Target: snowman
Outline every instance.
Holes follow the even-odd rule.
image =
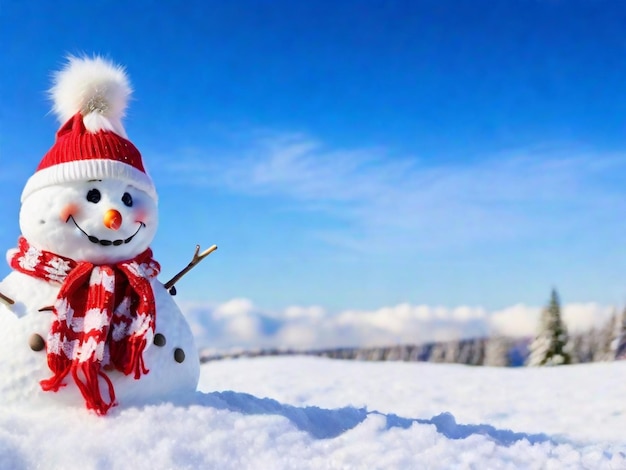
[[[17,248],[9,250],[6,256],[12,272],[0,282],[1,303],[0,310],[0,400],[4,403],[26,403],[82,405],[100,415],[106,414],[113,405],[134,406],[176,399],[196,391],[199,375],[199,358],[190,328],[166,287],[156,279],[161,268],[149,248],[158,226],[157,195],[154,184],[143,165],[141,154],[128,139],[121,122],[131,90],[124,69],[101,58],[70,58],[65,68],[56,74],[52,94],[55,112],[62,123],[55,141],[23,188],[19,221],[21,232]]]

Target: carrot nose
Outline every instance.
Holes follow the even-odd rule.
[[[122,216],[117,210],[111,209],[104,214],[104,218],[103,222],[106,227],[113,230],[117,230],[121,227],[122,223]]]

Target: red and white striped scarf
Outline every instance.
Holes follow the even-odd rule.
[[[155,302],[150,280],[158,275],[161,266],[152,258],[152,251],[148,249],[134,259],[110,265],[96,265],[83,261],[79,262],[30,246],[25,237],[20,237],[17,249],[10,259],[10,266],[20,272],[61,285],[53,310],[54,318],[47,338],[47,360],[53,376],[40,382],[43,391],[56,391],[66,384],[62,381],[69,373],[85,399],[86,407],[103,416],[115,403],[115,393],[113,385],[105,370],[117,370],[127,375],[134,374],[135,380],[148,373],[143,360],[143,351],[153,338],[155,326]],[[108,401],[103,396],[98,378],[102,378],[108,389]]]

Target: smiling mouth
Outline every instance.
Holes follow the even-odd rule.
[[[142,227],[145,227],[145,223],[141,222],[137,222],[140,224],[135,233],[129,237],[125,239],[109,240],[104,239],[100,239],[96,236],[90,235],[81,228],[75,220],[72,215],[67,217],[66,224],[71,219],[77,228],[87,237],[89,241],[95,244],[99,244],[103,246],[117,246],[131,242],[134,237],[135,237]]]

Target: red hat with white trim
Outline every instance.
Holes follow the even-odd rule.
[[[51,92],[54,102],[54,110],[63,124],[56,135],[56,140],[24,187],[21,198],[22,202],[32,193],[43,187],[75,181],[85,181],[97,179],[114,179],[126,181],[157,199],[156,189],[144,166],[140,152],[128,139],[121,122],[128,99],[132,91],[124,69],[99,57],[89,58],[69,57],[67,66],[55,75],[55,82]]]

